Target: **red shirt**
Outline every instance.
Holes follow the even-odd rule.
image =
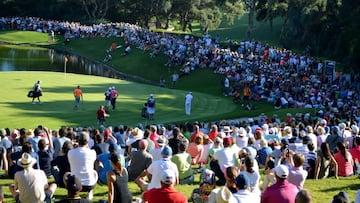
[[[338,175],[344,177],[354,174],[353,173],[352,157],[351,154],[349,152],[345,152],[349,154],[348,159],[350,160],[346,161],[345,159],[341,153],[342,152],[338,152],[334,154],[334,157],[338,165]]]
[[[190,138],[190,142],[194,142],[196,136],[201,135],[203,135],[203,133],[199,131],[198,132],[194,132],[191,136]]]
[[[152,203],[187,203],[187,197],[183,194],[179,192],[178,192],[171,186],[162,186],[162,188],[154,188],[143,193],[143,199],[145,202]]]
[[[154,142],[155,146],[155,148],[159,148],[159,146],[157,140],[159,139],[159,135],[155,132],[152,132],[149,136],[150,140],[152,140]]]
[[[106,113],[104,109],[99,109],[97,112],[97,118],[100,119],[104,119],[105,117],[105,115]]]

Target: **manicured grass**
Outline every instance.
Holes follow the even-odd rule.
[[[140,114],[143,104],[147,99],[150,93],[154,93],[157,103],[156,119],[150,122],[162,123],[167,123],[184,122],[190,119],[204,120],[209,117],[229,113],[235,110],[238,107],[232,101],[211,95],[198,92],[194,92],[193,108],[191,117],[185,117],[184,106],[184,99],[186,92],[181,90],[168,89],[155,86],[132,83],[128,81],[112,79],[100,77],[71,74],[44,72],[0,72],[0,79],[3,84],[1,90],[2,99],[0,105],[3,115],[0,119],[0,127],[18,128],[20,127],[33,128],[40,124],[53,128],[57,128],[63,125],[70,126],[97,126],[96,111],[100,105],[104,105],[104,93],[107,88],[114,85],[120,94],[117,101],[118,107],[116,111],[111,112],[111,116],[107,121],[107,125],[115,125],[124,124],[134,126],[139,123],[146,124],[151,123],[140,118]],[[43,93],[41,100],[45,103],[41,104],[31,104],[31,99],[25,96],[39,78],[42,81]],[[72,93],[74,88],[78,85],[82,87],[84,94],[84,99],[78,112],[73,110],[74,100]]]

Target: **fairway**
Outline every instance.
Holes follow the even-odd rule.
[[[116,111],[113,111],[105,124],[114,126],[122,124],[127,125],[134,126],[140,123],[144,126],[150,123],[171,123],[184,122],[190,120],[205,120],[207,117],[231,112],[237,107],[229,100],[203,93],[193,92],[194,97],[192,105],[192,109],[191,116],[185,116],[184,103],[184,98],[187,91],[167,89],[149,85],[139,84],[127,81],[94,76],[46,72],[0,72],[0,79],[2,83],[1,93],[2,97],[0,103],[1,112],[0,127],[19,128],[33,128],[40,124],[52,128],[56,129],[61,126],[69,126],[80,127],[97,126],[96,111],[100,105],[104,105],[104,92],[111,86],[115,86],[119,93]],[[141,109],[150,94],[154,94],[156,99],[156,107],[155,120],[149,121],[141,119],[140,115]],[[26,96],[28,91],[31,90],[34,84],[38,80],[42,81],[43,96],[41,98],[42,103],[31,104],[31,99]],[[84,99],[77,111],[73,110],[74,100],[72,92],[78,84],[83,89]]]

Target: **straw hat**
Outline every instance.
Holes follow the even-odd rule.
[[[21,167],[25,169],[25,168],[29,168],[33,166],[36,162],[36,159],[32,157],[29,153],[23,153],[21,158],[17,161],[17,164]]]

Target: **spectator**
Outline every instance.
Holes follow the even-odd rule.
[[[297,194],[295,198],[295,203],[312,203],[312,197],[309,191],[307,190],[300,190]]]
[[[51,161],[52,169],[52,174],[55,180],[55,181],[59,187],[64,188],[65,186],[63,179],[64,175],[66,172],[70,172],[70,164],[68,158],[68,153],[72,148],[73,150],[73,145],[71,141],[65,141],[63,145],[62,146],[62,153]]]
[[[175,163],[178,169],[179,177],[179,184],[183,185],[184,184],[192,184],[194,181],[194,176],[193,171],[191,166],[192,160],[191,156],[186,152],[187,147],[187,143],[183,142],[180,142],[179,144],[178,151],[180,152],[172,156],[171,161]]]
[[[350,176],[354,174],[353,170],[354,164],[352,156],[346,148],[345,144],[342,142],[338,142],[337,145],[337,150],[338,152],[334,154],[334,158],[338,165],[338,175],[343,177]]]
[[[187,203],[187,197],[184,195],[176,191],[172,186],[178,182],[176,180],[177,178],[173,171],[166,169],[167,170],[160,171],[160,181],[161,187],[159,188],[154,188],[144,192],[143,197],[143,201],[150,203],[166,202],[167,203]]]
[[[106,174],[108,186],[108,202],[111,203],[115,203],[119,202],[124,203],[131,203],[132,201],[132,195],[128,188],[128,174],[126,168],[121,164],[122,160],[120,155],[116,153],[112,152],[110,156],[111,166],[112,164],[113,169],[112,171],[108,171]]]
[[[63,179],[63,184],[67,190],[67,197],[61,200],[56,202],[57,203],[74,203],[75,201],[81,203],[91,203],[91,201],[86,199],[82,199],[79,193],[81,192],[82,188],[81,180],[77,177],[74,175],[69,174],[71,173],[66,173],[66,174]]]
[[[250,186],[250,182],[248,177],[244,174],[239,174],[236,178],[235,180],[236,186],[238,190],[235,194],[233,194],[238,203],[245,203],[249,202],[254,203],[260,203],[260,198],[259,196],[255,194],[250,192],[249,188]]]
[[[88,144],[90,138],[88,132],[84,131],[80,133],[78,142],[79,146],[73,149],[68,152],[68,157],[72,174],[80,178],[82,185],[82,192],[88,192],[87,199],[91,200],[93,197],[93,189],[95,188],[98,178],[97,173],[94,169],[94,165],[96,158],[96,151],[89,149]]]
[[[109,161],[112,153],[117,153],[120,157],[122,166],[125,166],[125,159],[123,155],[119,153],[119,151],[118,147],[115,143],[111,143],[109,147],[109,153],[104,153],[100,154],[97,156],[97,160],[95,163],[95,168],[98,173],[99,181],[102,184],[107,184],[107,180],[106,176],[107,172],[112,170],[111,162]]]
[[[54,159],[58,156],[59,156],[60,153],[62,149],[63,145],[66,141],[72,141],[67,137],[66,136],[66,129],[65,127],[61,127],[58,132],[59,136],[58,138],[53,139],[54,153]],[[62,180],[59,182],[63,182]]]
[[[264,167],[266,163],[266,159],[268,155],[270,155],[272,153],[272,149],[269,147],[268,146],[267,141],[264,139],[263,138],[260,142],[260,145],[261,147],[257,152],[256,160],[258,161],[260,167]]]
[[[146,150],[148,144],[147,140],[143,139],[139,142],[139,150],[136,151],[132,151],[129,156],[129,164],[128,168],[129,176],[129,181],[133,181],[145,170],[151,165],[153,159],[152,158],[151,154],[149,154]]]
[[[165,136],[159,136],[159,137],[156,142],[158,146],[158,148],[155,148],[149,151],[150,155],[151,153],[152,159],[154,161],[158,160],[162,158],[161,153],[162,150],[165,145],[166,147],[168,141]],[[152,142],[151,139],[150,142]]]
[[[101,133],[95,135],[95,144],[91,149],[95,150],[96,154],[98,155],[104,153],[109,153],[109,145],[110,147],[109,143],[104,142],[104,137]]]
[[[245,170],[241,172],[249,178],[249,187],[248,189],[253,193],[260,197],[261,193],[259,185],[260,177],[261,179],[259,172],[255,170],[254,169],[254,161],[257,161],[250,157],[246,157],[244,160],[244,162],[241,167],[246,167],[243,169]]]
[[[46,202],[50,202],[53,195],[57,187],[55,183],[49,185],[47,181],[47,177],[43,171],[39,169],[34,169],[32,168],[36,161],[31,155],[27,153],[23,153],[21,159],[18,160],[17,164],[23,168],[24,170],[15,173],[14,184],[9,185],[9,189],[13,197],[15,198],[16,202],[41,202],[45,201]]]
[[[319,179],[328,177],[329,175],[330,166],[333,165],[335,178],[338,178],[338,165],[331,152],[327,143],[322,143],[320,147],[320,149],[317,154],[316,164],[315,171],[315,179]]]
[[[192,163],[193,165],[197,164],[201,164],[200,159],[202,156],[204,150],[203,147],[203,136],[196,136],[193,142],[190,143],[188,148],[187,151],[191,156],[192,158]]]
[[[237,158],[237,154],[236,154],[232,151],[230,147],[232,144],[232,140],[230,137],[226,137],[224,138],[223,139],[223,144],[224,148],[216,151],[213,156],[214,160],[210,163],[210,167],[212,171],[214,171],[216,177],[218,177],[217,184],[218,185],[224,185],[225,183],[225,176],[224,178],[225,167],[234,166],[235,166],[235,162]]]
[[[171,170],[174,174],[175,180],[172,184],[178,184],[178,177],[179,179],[177,165],[172,162],[171,161],[172,151],[170,147],[169,146],[165,146],[162,151],[162,154],[163,158],[159,160],[152,162],[150,166],[141,174],[139,176],[135,181],[135,183],[143,190],[141,191],[146,191],[151,189],[154,188],[161,188],[161,176],[162,178],[161,172],[167,169]],[[151,175],[151,179],[150,183],[146,183],[145,177],[149,175]]]
[[[335,153],[335,150],[338,142],[343,142],[343,138],[339,135],[339,127],[337,126],[333,126],[331,129],[331,134],[327,136],[326,141],[326,143],[328,143],[330,151],[333,153]]]
[[[235,200],[234,195],[238,190],[236,186],[235,180],[238,175],[238,170],[234,167],[230,167],[226,168],[226,174],[225,179],[226,177],[226,183],[224,187],[213,189],[210,194],[208,198],[208,203],[212,203],[225,202],[234,203],[236,202],[236,198]]]
[[[178,153],[178,147],[180,143],[185,141],[186,140],[188,142],[182,133],[181,133],[179,128],[178,127],[174,127],[172,130],[172,134],[168,137],[168,145],[172,148],[173,154],[174,155]]]
[[[293,203],[295,202],[295,198],[298,192],[298,190],[296,186],[288,182],[287,177],[288,179],[289,171],[286,165],[279,165],[274,168],[276,180],[276,183],[265,190],[261,197],[261,203],[271,203],[275,202],[280,203]]]
[[[291,183],[295,185],[299,190],[303,189],[304,184],[307,177],[308,173],[307,171],[303,169],[303,164],[305,161],[305,156],[301,153],[295,153],[294,155],[290,156],[290,161],[292,166],[289,170],[289,174],[288,179],[289,183]]]
[[[52,175],[51,170],[51,162],[53,159],[53,149],[52,140],[50,136],[49,139],[49,146],[47,146],[45,139],[41,139],[38,143],[39,152],[38,150],[39,163],[40,169],[44,171],[47,177],[49,177]],[[47,135],[49,136],[48,132]]]

